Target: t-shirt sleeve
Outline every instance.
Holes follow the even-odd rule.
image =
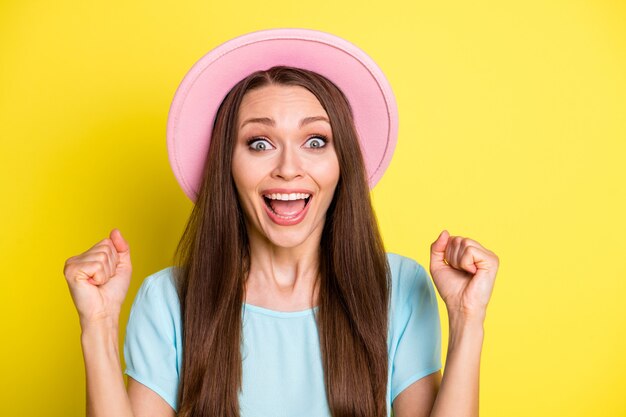
[[[391,400],[393,401],[397,395],[414,382],[421,378],[441,369],[441,334],[440,321],[436,296],[433,284],[425,269],[417,262],[411,260],[402,268],[399,280],[402,317],[398,325],[399,337],[393,361],[393,369],[391,387]]]
[[[151,389],[163,398],[173,409],[177,411],[177,393],[179,376],[177,366],[177,356],[174,318],[171,313],[173,304],[172,295],[173,287],[169,279],[168,270],[164,270],[150,276],[144,280],[133,302],[127,324],[124,345],[124,356],[126,364],[125,374]]]

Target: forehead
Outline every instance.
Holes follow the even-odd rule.
[[[284,108],[289,110],[318,111],[322,114],[326,113],[316,96],[304,87],[298,86],[277,85],[273,84],[254,89],[247,92],[243,98],[239,110],[239,114],[243,113],[275,110],[278,108]]]

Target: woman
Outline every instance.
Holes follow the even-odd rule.
[[[361,154],[373,155],[352,108],[361,104],[346,98],[347,82],[340,87],[303,63],[299,68],[281,65],[252,72],[230,88],[214,114],[209,147],[197,188],[177,175],[183,187],[196,203],[176,253],[176,264],[145,279],[131,310],[125,343],[128,383],[126,393],[120,368],[116,341],[119,312],[129,284],[131,269],[129,246],[117,230],[83,254],[67,259],[64,272],[80,317],[87,378],[89,415],[142,416],[259,416],[282,415],[313,416],[386,416],[392,409],[395,416],[478,416],[478,376],[483,324],[498,265],[497,256],[471,239],[450,236],[444,230],[431,246],[431,274],[450,316],[450,342],[443,380],[440,372],[439,319],[432,285],[420,264],[399,255],[385,253],[369,198],[368,180],[372,183],[372,170]],[[314,53],[300,49],[290,51],[290,57]],[[284,32],[267,31],[263,34],[283,39]]]

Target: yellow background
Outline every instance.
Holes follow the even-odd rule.
[[[85,383],[77,317],[62,272],[64,261],[106,237],[117,226],[131,243],[134,275],[121,318],[122,337],[132,299],[144,277],[171,264],[171,257],[191,208],[169,168],[165,144],[166,117],[173,94],[186,72],[203,54],[225,40],[250,31],[275,27],[304,27],[328,31],[354,42],[376,60],[389,78],[398,100],[400,123],[398,147],[388,171],[372,194],[388,250],[412,257],[429,268],[429,246],[442,229],[475,239],[499,255],[501,263],[488,313],[481,367],[481,416],[626,416],[626,219],[625,189],[626,123],[626,4],[622,1],[335,1],[298,2],[278,1],[36,1],[4,0],[0,5],[0,158],[2,275],[0,279],[0,416],[84,416]],[[448,328],[444,305],[439,299],[444,337],[444,359]]]

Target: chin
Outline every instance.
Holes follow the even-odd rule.
[[[306,243],[309,239],[313,239],[314,237],[312,233],[307,233],[302,230],[300,231],[274,231],[271,233],[265,235],[265,237],[272,245],[283,248],[294,248],[302,245]]]

